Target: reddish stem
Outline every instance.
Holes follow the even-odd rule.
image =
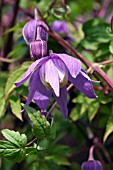
[[[58,35],[57,34],[52,32],[53,31],[47,31],[52,37],[58,41],[58,43],[59,43],[69,50],[72,51],[70,52],[76,56],[76,57],[80,59],[82,63],[84,63],[87,68],[93,68],[93,70],[97,72],[107,83],[107,84],[113,88],[113,83],[108,77],[99,67],[100,66],[95,65],[95,66],[86,59],[76,50],[68,43],[64,40]]]
[[[105,15],[108,7],[111,1],[112,0],[105,0],[103,5],[98,15],[99,17],[103,18]]]

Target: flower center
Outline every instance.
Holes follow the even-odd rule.
[[[56,76],[58,76],[59,82],[59,87],[62,87],[66,85],[68,81],[68,71],[63,62],[61,61],[59,61],[55,59],[54,61],[50,59],[52,62],[53,63],[54,63],[52,67],[56,69],[55,70],[51,68],[51,64],[50,67],[46,67],[46,63],[44,67],[44,64],[41,69],[41,80],[45,87],[49,90],[52,88],[51,85],[51,81],[55,81],[55,77],[56,78],[54,75],[57,74]],[[51,78],[49,78],[49,76],[51,73]],[[56,73],[54,74],[54,70]],[[53,78],[52,75],[52,73],[53,74]],[[49,68],[49,72],[48,70]]]

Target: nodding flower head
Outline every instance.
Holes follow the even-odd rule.
[[[45,30],[47,30],[48,30],[48,26],[42,21],[40,20],[32,19],[26,23],[24,27],[22,32],[24,39],[28,45],[33,41],[37,40],[41,40],[39,39],[46,41],[48,40],[48,34]],[[45,29],[44,31],[44,27]]]
[[[99,162],[101,161],[94,160],[90,160],[85,162],[82,164],[82,170],[103,170],[102,167],[101,163]]]
[[[48,56],[35,61],[28,69],[21,81],[14,83],[17,87],[21,85],[30,77],[29,88],[29,93],[28,98],[26,104],[29,105],[32,100],[33,99],[38,106],[39,106],[41,110],[45,110],[49,103],[52,93],[53,92],[55,98],[60,107],[60,111],[61,110],[64,117],[65,118],[66,118],[68,114],[67,103],[67,94],[66,85],[68,80],[79,90],[83,93],[88,97],[91,98],[95,98],[97,97],[94,92],[92,84],[92,81],[86,73],[81,67],[81,62],[77,59],[70,56],[66,54],[61,54],[51,53],[49,57]]]
[[[100,162],[101,161],[95,160],[93,155],[94,153],[95,145],[92,145],[90,149],[88,161],[83,162],[82,166],[82,170],[103,170],[102,166]]]

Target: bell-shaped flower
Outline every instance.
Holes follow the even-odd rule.
[[[91,160],[84,162],[82,165],[82,170],[103,170],[102,166],[100,162],[101,161],[95,160]]]
[[[44,27],[47,31],[48,29],[48,26],[42,21],[40,20],[32,19],[26,23],[24,27],[22,32],[24,39],[28,45],[33,41],[40,39],[46,41],[48,40],[48,34],[46,30],[45,32]]]
[[[94,159],[94,153],[95,145],[92,145],[90,148],[88,161],[83,162],[82,166],[82,170],[103,170],[102,166],[100,161]]]
[[[66,85],[68,80],[79,90],[83,93],[88,97],[91,98],[95,98],[97,97],[95,93],[92,85],[92,81],[86,73],[81,67],[81,62],[77,59],[70,56],[66,54],[59,54],[51,53],[49,57],[48,56],[35,61],[28,69],[21,81],[17,82],[15,82],[16,87],[17,87],[21,85],[29,78],[30,78],[29,85],[29,92],[26,104],[29,105],[32,100],[32,98],[35,102],[40,108],[40,109],[45,110],[49,103],[52,93],[53,92],[55,98],[60,107],[60,109],[64,117],[65,118],[66,118],[68,114],[67,103],[67,94]]]
[[[64,38],[67,42],[71,43],[70,42],[75,41],[75,40],[72,36],[68,27],[68,26],[67,22],[63,20],[64,21],[55,20],[52,24],[51,29],[55,32],[62,35],[63,36],[63,40]]]

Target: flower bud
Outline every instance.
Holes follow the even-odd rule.
[[[37,40],[30,43],[30,51],[31,57],[34,59],[32,60],[36,60],[40,58],[45,56],[47,52],[47,42],[42,40]]]
[[[102,166],[100,162],[95,160],[91,160],[84,162],[82,165],[82,170],[103,170]]]
[[[48,39],[48,34],[44,29],[44,27],[47,31],[48,29],[48,27],[43,21],[39,20],[33,19],[31,20],[25,24],[25,25],[22,32],[23,36],[25,40],[28,45],[33,41],[35,41],[37,38],[38,36],[38,39],[43,39],[41,40],[47,41]]]

